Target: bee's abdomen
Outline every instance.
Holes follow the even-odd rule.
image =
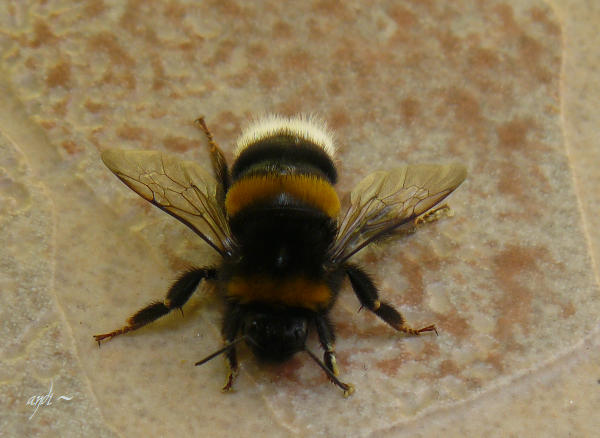
[[[319,210],[331,218],[336,218],[340,208],[340,201],[333,187],[337,179],[337,173],[335,165],[328,149],[300,136],[278,134],[257,140],[241,149],[232,167],[232,176],[233,184],[227,194],[226,209],[230,218],[247,207],[265,206],[278,208],[307,206]]]
[[[238,143],[235,161],[231,169],[232,184],[226,195],[225,206],[231,231],[239,248],[231,278],[236,277],[244,279],[233,283],[228,293],[240,302],[253,301],[277,302],[289,306],[300,303],[307,303],[307,308],[320,308],[325,305],[331,293],[323,283],[327,252],[335,239],[340,202],[333,186],[338,176],[333,159],[333,141],[324,124],[305,117],[286,119],[276,116],[268,116],[247,127]],[[310,298],[302,299],[303,293],[308,293]]]
[[[286,135],[276,135],[261,139],[247,146],[240,151],[231,169],[232,179],[235,181],[249,174],[270,172],[281,173],[297,172],[313,174],[325,179],[334,185],[337,181],[337,170],[329,151],[311,141],[294,136]]]
[[[235,182],[227,194],[226,201],[226,209],[229,216],[234,216],[240,211],[247,207],[252,207],[262,205],[280,206],[300,204],[304,204],[323,212],[331,219],[337,217],[340,207],[340,202],[336,192],[328,181],[315,175],[307,174],[294,174],[260,173],[245,177]]]

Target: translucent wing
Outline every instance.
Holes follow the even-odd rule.
[[[101,158],[108,168],[129,187],[142,197],[173,216],[188,226],[224,257],[231,255],[234,245],[226,218],[216,199],[218,188],[218,182],[196,163],[177,159],[159,152],[143,151],[127,151],[115,149],[110,149],[103,152]]]
[[[372,242],[426,212],[445,198],[465,180],[467,173],[465,166],[457,164],[442,165],[412,165],[387,172],[379,171],[366,177],[344,198],[344,205],[347,210],[340,223],[337,239],[329,252],[335,265],[341,263]]]

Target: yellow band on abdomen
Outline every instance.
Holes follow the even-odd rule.
[[[333,187],[325,180],[313,175],[288,175],[268,174],[251,176],[237,181],[228,191],[225,204],[228,215],[233,216],[245,207],[257,202],[273,199],[282,193],[302,201],[321,210],[330,217],[335,218],[340,211],[340,201]]]

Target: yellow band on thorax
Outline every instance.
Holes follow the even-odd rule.
[[[241,304],[262,303],[285,308],[293,307],[309,309],[315,311],[326,308],[331,303],[332,293],[328,286],[323,282],[302,277],[286,278],[279,279],[263,275],[253,275],[249,276],[237,276],[231,279],[227,287],[227,296]]]
[[[340,211],[340,201],[332,185],[326,180],[313,175],[301,175],[295,174],[288,175],[268,174],[251,176],[237,181],[230,189],[227,194],[225,205],[228,215],[233,216],[243,208],[259,201],[267,201],[274,198],[283,193],[300,200],[321,210],[334,219]]]

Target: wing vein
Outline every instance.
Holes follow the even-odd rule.
[[[424,165],[413,165],[387,172],[376,172],[363,179],[344,199],[345,213],[339,220],[340,225],[337,237],[329,252],[334,264],[341,264],[366,246],[423,214],[445,198],[461,184],[466,177],[466,167],[456,164],[444,165],[446,166]]]

